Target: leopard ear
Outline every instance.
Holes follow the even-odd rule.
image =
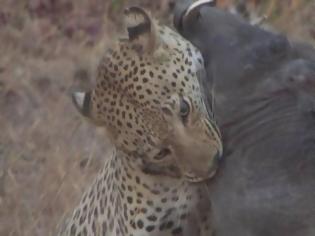
[[[85,117],[89,118],[90,114],[90,106],[91,96],[91,92],[76,92],[72,93],[72,100],[76,108],[79,112],[81,114]]]
[[[156,49],[159,45],[159,41],[157,36],[155,23],[149,14],[143,9],[139,7],[131,7],[125,10],[126,25],[128,34],[128,39],[134,49],[140,54],[146,53],[153,54]]]

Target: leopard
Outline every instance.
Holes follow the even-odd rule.
[[[212,110],[207,108],[200,83],[204,68],[203,59],[199,50],[170,28],[161,24],[146,10],[136,5],[124,10],[125,32],[111,46],[105,50],[96,70],[96,83],[90,91],[75,91],[72,96],[74,106],[85,119],[97,126],[105,128],[106,132],[114,147],[112,151],[105,157],[104,165],[77,205],[68,219],[64,221],[58,235],[63,236],[206,236],[215,235],[211,211],[212,207],[206,182],[214,177],[219,167],[219,162],[223,152],[222,138]]]

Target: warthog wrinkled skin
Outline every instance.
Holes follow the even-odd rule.
[[[175,7],[175,25],[179,32],[201,50],[205,60],[206,72],[203,83],[208,101],[212,103],[211,91],[214,90],[215,106],[214,104],[215,115],[223,134],[225,154],[218,176],[209,183],[210,194],[217,236],[315,236],[315,50],[310,45],[292,42],[285,36],[265,31],[257,26],[253,26],[233,15],[205,5],[201,7],[183,21],[186,9],[193,2],[189,0],[179,0]]]

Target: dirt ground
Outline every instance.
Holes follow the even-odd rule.
[[[171,23],[170,7],[169,0],[150,1],[104,0],[0,0],[0,168],[0,236],[18,236],[53,235],[56,225],[73,207],[90,181],[98,170],[111,146],[104,130],[93,126],[80,117],[72,105],[69,94],[74,90],[88,88],[92,85],[96,66],[99,59],[121,28],[121,12],[126,4],[136,3],[151,10],[153,14],[167,24]],[[287,33],[294,38],[315,44],[315,5],[313,0],[269,1],[251,0],[249,4],[251,9],[260,15],[268,15],[267,23],[282,32]],[[230,6],[230,0],[220,0],[220,7]]]

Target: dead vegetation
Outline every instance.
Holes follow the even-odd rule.
[[[111,147],[102,129],[98,129],[81,119],[71,104],[69,93],[75,88],[86,88],[90,86],[98,59],[110,43],[120,26],[121,12],[127,1],[121,0],[102,1],[98,0],[80,0],[76,1],[64,0],[2,0],[0,12],[0,123],[1,130],[0,137],[0,235],[17,236],[52,235],[57,224],[67,211],[72,208],[91,179],[98,170],[103,158]],[[252,1],[251,9],[270,15],[270,19],[278,29],[314,42],[315,32],[314,5],[302,0],[282,1],[264,1],[263,5],[258,0]],[[170,23],[169,0],[152,1],[132,1],[150,9],[158,18]],[[219,2],[223,7],[228,4],[227,0]],[[289,18],[291,24],[286,24]]]

